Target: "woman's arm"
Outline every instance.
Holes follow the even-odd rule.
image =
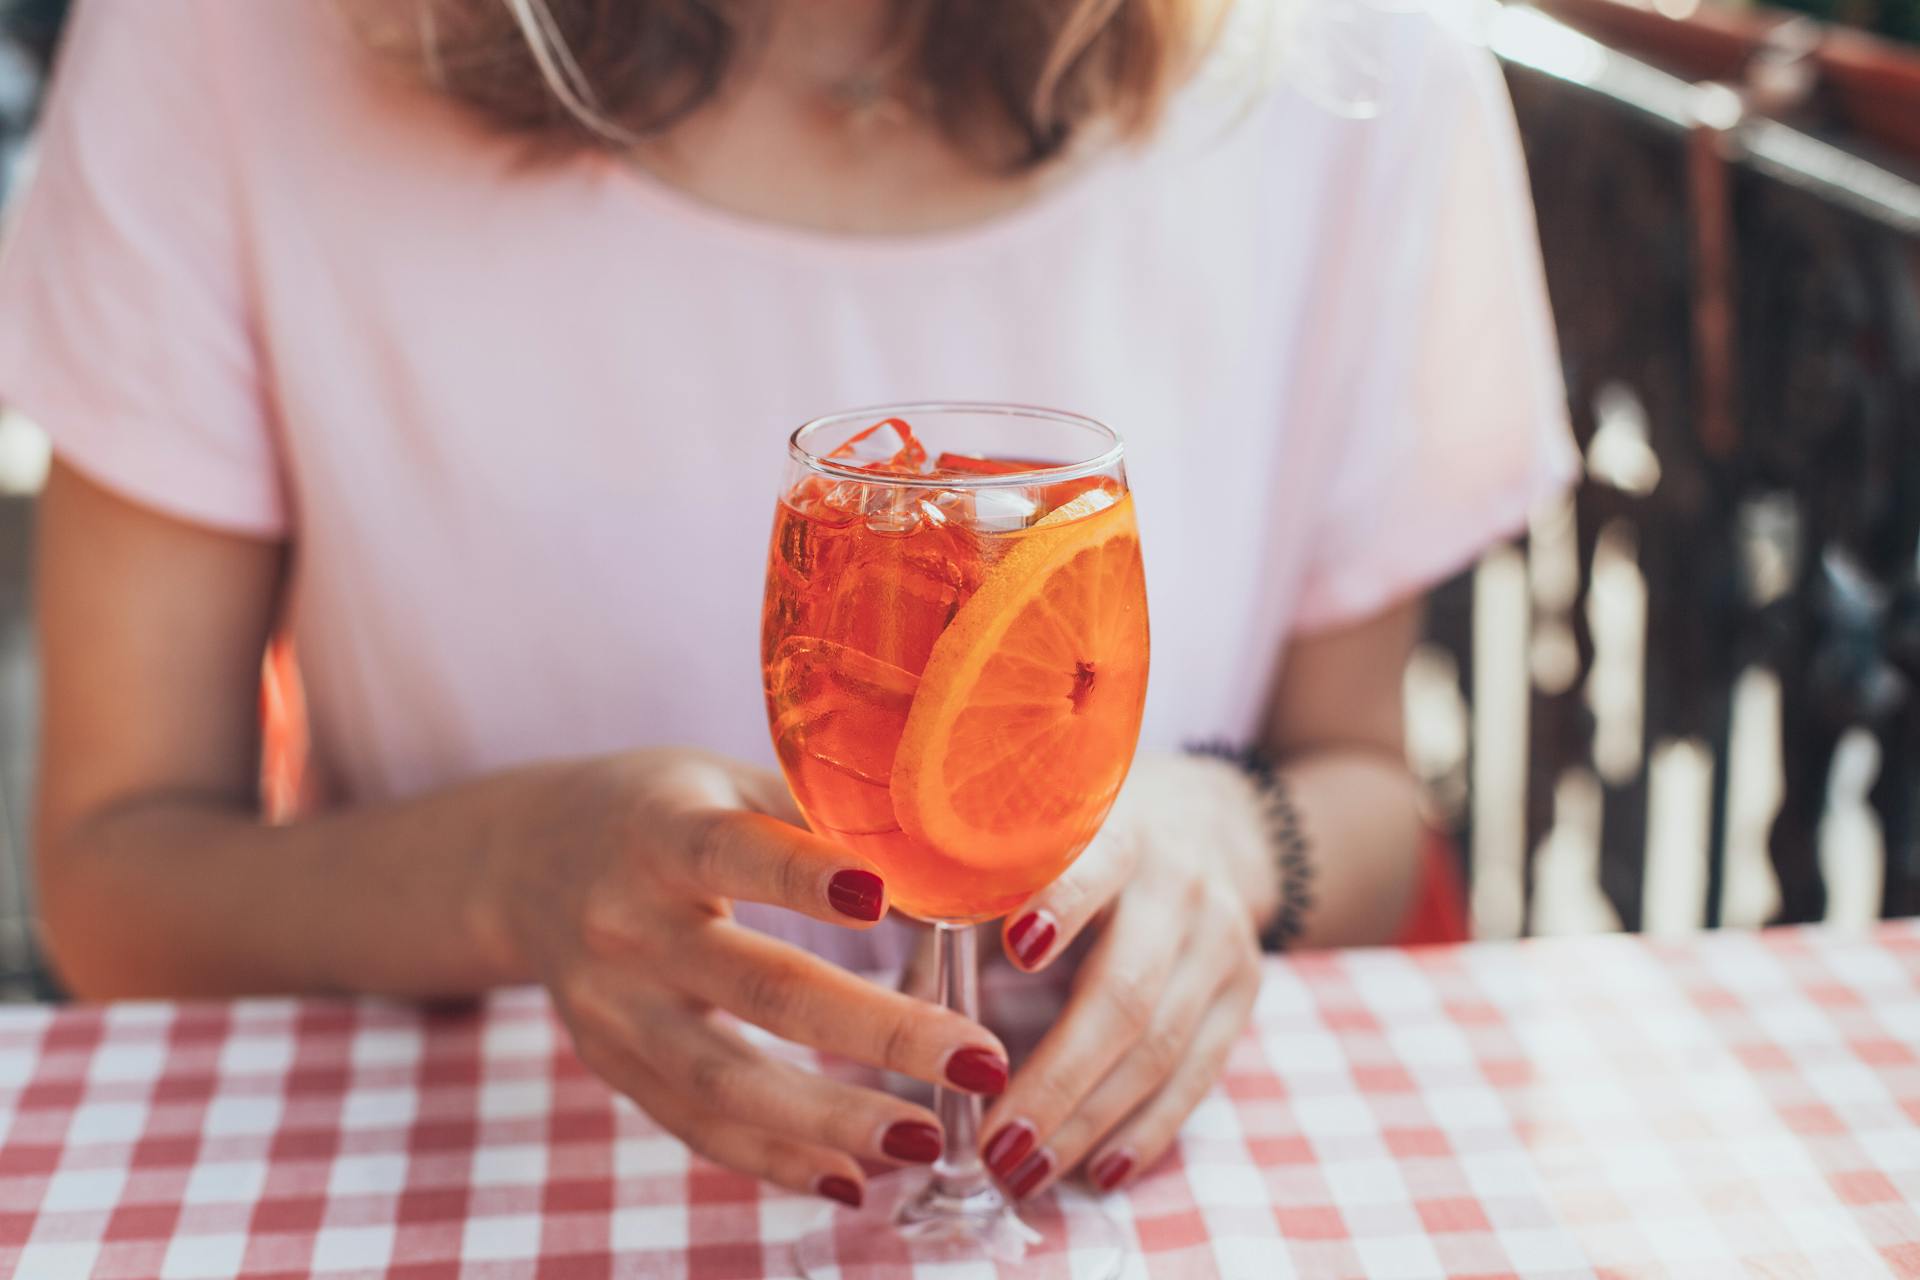
[[[56,463],[41,505],[37,575],[44,723],[37,808],[36,870],[42,934],[63,979],[81,996],[210,995],[267,991],[358,990],[418,994],[463,994],[521,975],[479,909],[477,875],[546,779],[540,770],[503,777],[418,802],[283,827],[265,826],[256,811],[260,661],[278,609],[286,560],[283,546],[183,524],[122,500]]]
[[[584,1062],[700,1153],[783,1186],[859,1202],[865,1177],[858,1160],[932,1161],[940,1150],[936,1118],[926,1108],[769,1059],[715,1012],[726,1012],[785,1037],[919,1078],[977,1092],[998,1092],[1008,1077],[1005,1051],[990,1033],[954,1013],[870,984],[816,957],[732,923],[730,900],[761,900],[854,928],[881,918],[885,886],[869,864],[793,825],[791,802],[777,776],[700,753],[665,749],[521,769],[415,799],[274,827],[256,809],[256,721],[261,659],[284,579],[281,548],[184,525],[124,502],[57,465],[43,504],[39,569],[46,722],[37,851],[44,933],[62,976],[84,997],[346,990],[445,996],[530,977],[546,984]]]
[[[1301,944],[1312,946],[1367,944],[1391,940],[1406,916],[1417,877],[1417,858],[1422,829],[1418,785],[1405,762],[1403,677],[1420,629],[1421,607],[1412,601],[1352,625],[1297,640],[1291,645],[1270,709],[1263,745],[1280,763],[1308,845],[1313,871],[1313,906],[1304,917]],[[1263,927],[1276,904],[1272,898],[1259,898]],[[1263,838],[1260,845],[1270,878],[1272,854]]]

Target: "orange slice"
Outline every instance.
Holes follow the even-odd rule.
[[[1149,641],[1140,549],[1130,496],[1092,489],[1061,506],[1024,534],[986,577],[934,645],[913,699],[894,762],[890,791],[896,816],[907,833],[957,861],[978,867],[1006,868],[1072,858],[1097,829],[1126,774],[1136,743],[1146,687]]]

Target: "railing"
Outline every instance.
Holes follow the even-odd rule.
[[[1488,595],[1502,589],[1486,568],[1437,594],[1430,629],[1472,698],[1488,678],[1527,685],[1502,725],[1475,710],[1475,748],[1497,750],[1501,733],[1526,734],[1523,783],[1490,786],[1477,761],[1453,762],[1480,786],[1451,812],[1465,845],[1480,854],[1475,903],[1491,933],[1540,926],[1542,862],[1569,821],[1583,820],[1598,849],[1597,884],[1623,927],[1648,925],[1650,875],[1669,844],[1674,792],[1705,792],[1679,858],[1699,864],[1680,923],[1821,919],[1829,909],[1821,826],[1828,854],[1872,848],[1872,823],[1836,833],[1829,809],[1836,777],[1878,769],[1867,795],[1881,838],[1879,913],[1920,914],[1920,353],[1920,186],[1899,170],[1746,110],[1786,76],[1739,88],[1695,85],[1611,50],[1532,9],[1512,8],[1492,28],[1522,124],[1577,432],[1591,471],[1567,514],[1538,526],[1526,546],[1524,675],[1487,667]],[[1741,821],[1759,823],[1766,859],[1741,859]],[[1777,810],[1753,793],[1772,788],[1763,757],[1778,752]],[[1772,869],[1772,892],[1729,882]],[[1488,838],[1488,823],[1515,828],[1506,844]]]

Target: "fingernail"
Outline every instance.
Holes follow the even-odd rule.
[[[830,878],[828,895],[831,906],[842,914],[864,921],[876,921],[881,917],[884,891],[883,881],[872,872],[858,869],[847,869],[836,873]]]
[[[983,1152],[984,1161],[995,1178],[1005,1181],[1035,1145],[1037,1134],[1033,1126],[1024,1120],[1017,1120],[1000,1127],[988,1142]]]
[[[838,1176],[827,1176],[820,1179],[817,1185],[818,1192],[823,1196],[854,1208],[860,1207],[863,1201],[863,1190],[859,1183],[847,1178]]]
[[[903,1121],[890,1125],[883,1135],[882,1150],[892,1158],[912,1163],[929,1164],[937,1160],[942,1151],[942,1140],[939,1130],[931,1125],[919,1122]]]
[[[1091,1171],[1092,1180],[1097,1188],[1103,1192],[1111,1191],[1131,1172],[1134,1162],[1132,1156],[1123,1151],[1112,1151],[1100,1158],[1094,1165]]]
[[[1054,1164],[1053,1154],[1043,1148],[1028,1158],[1007,1181],[1008,1192],[1016,1199],[1023,1199],[1038,1187],[1052,1171]]]
[[[1022,968],[1032,969],[1046,953],[1057,935],[1057,927],[1051,916],[1042,910],[1028,913],[1015,922],[1007,931],[1007,940]]]
[[[975,1093],[997,1095],[1005,1089],[1009,1078],[1008,1064],[993,1051],[977,1048],[965,1048],[957,1051],[949,1058],[945,1073],[947,1080],[957,1087]]]

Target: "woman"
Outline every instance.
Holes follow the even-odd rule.
[[[982,1133],[989,1166],[1021,1196],[1079,1168],[1107,1189],[1150,1167],[1215,1079],[1252,1003],[1259,934],[1281,920],[1308,945],[1391,938],[1416,882],[1415,789],[1400,760],[1399,682],[1420,589],[1514,527],[1571,467],[1513,125],[1491,62],[1426,17],[1378,18],[1384,99],[1376,120],[1349,120],[1247,76],[1236,58],[1257,5],[1219,13],[1171,0],[834,0],[819,2],[441,0],[359,14],[302,3],[81,6],[66,43],[33,187],[0,267],[0,396],[49,428],[59,451],[40,527],[45,731],[37,859],[45,937],[64,980],[82,997],[341,990],[441,997],[529,979],[546,983],[584,1061],[699,1151],[786,1187],[859,1201],[862,1159],[930,1160],[937,1121],[924,1107],[766,1061],[716,1011],[921,1078],[997,1095]],[[1060,1021],[1017,1074],[989,1030],[851,975],[902,956],[898,925],[860,934],[885,908],[875,868],[802,830],[770,759],[753,671],[765,539],[783,435],[800,416],[850,404],[947,397],[1057,404],[1107,419],[1125,435],[1147,548],[1156,662],[1141,756],[1104,834],[1063,878],[1006,919],[1009,958],[1037,970],[1090,936]],[[279,632],[300,652],[324,802],[296,822],[267,824],[255,799],[261,652]],[[1278,764],[1315,871],[1311,901],[1284,902],[1267,772],[1178,750],[1203,738],[1255,743]]]

